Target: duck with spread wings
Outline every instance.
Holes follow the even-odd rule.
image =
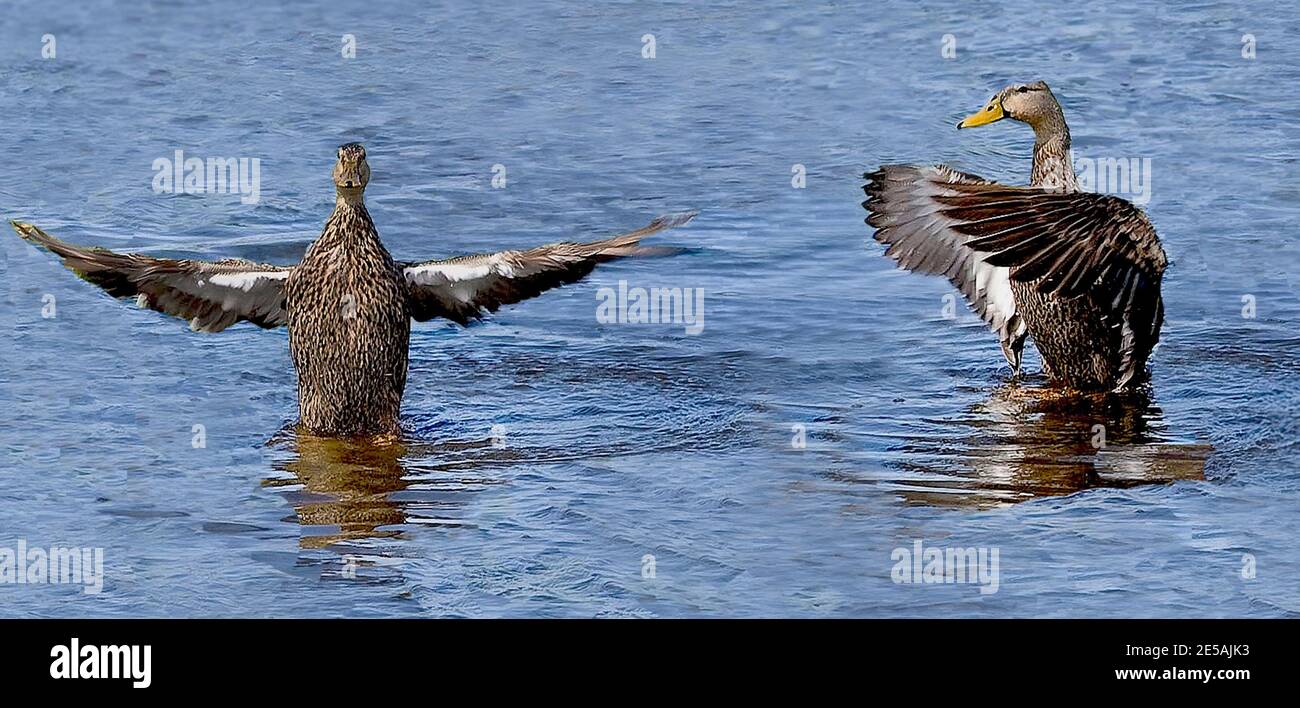
[[[27,223],[12,222],[20,236],[57,254],[68,268],[113,296],[134,298],[139,305],[188,320],[193,330],[216,333],[244,320],[263,328],[288,327],[291,356],[297,373],[300,421],[307,433],[339,437],[397,435],[400,404],[406,381],[410,322],[444,318],[465,325],[485,314],[587,276],[598,263],[660,251],[639,244],[646,236],[689,222],[694,212],[661,216],[642,229],[588,243],[558,243],[527,249],[410,263],[396,262],[383,245],[363,200],[370,173],[363,146],[353,143],[340,147],[333,175],[337,203],[322,232],[296,266],[277,266],[230,258],[213,262],[159,258],[70,245]]]
[[[1029,187],[1005,185],[943,166],[887,165],[865,176],[867,223],[876,228],[874,239],[889,246],[885,253],[904,269],[947,277],[998,335],[1009,365],[1018,372],[1026,337],[1032,337],[1050,380],[1064,388],[1086,391],[1129,390],[1145,380],[1147,360],[1157,342],[1163,320],[1161,280],[1168,261],[1152,225],[1141,209],[1118,197],[1079,191],[1070,156],[1070,135],[1059,103],[1044,82],[1013,85],[998,92],[984,108],[959,123],[958,128],[976,127],[1008,118],[1029,124],[1036,134]]]

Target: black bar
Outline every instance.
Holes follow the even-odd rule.
[[[1295,675],[1293,643],[1298,625],[1286,620],[875,620],[782,621],[666,620],[662,621],[280,620],[0,620],[0,660],[6,685],[39,689],[46,696],[70,690],[191,691],[194,686],[245,680],[261,684],[268,675],[290,683],[297,695],[313,685],[329,693],[331,681],[380,682],[393,690],[436,682],[553,680],[580,675],[593,682],[614,679],[681,682],[696,679],[728,681],[741,671],[749,682],[796,683],[813,679],[828,686],[847,681],[871,681],[936,691],[951,681],[1003,687],[1090,687],[1163,691],[1229,687],[1235,691],[1284,686]],[[149,687],[135,689],[130,679],[52,678],[52,647],[69,644],[75,636],[80,647],[132,645],[150,646]],[[1117,671],[1155,671],[1150,677],[1119,679]],[[1176,672],[1214,671],[1209,680]]]

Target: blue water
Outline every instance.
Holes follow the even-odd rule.
[[[640,226],[659,213],[700,208],[696,221],[653,242],[688,248],[682,255],[602,265],[587,281],[505,309],[481,325],[419,324],[413,332],[403,448],[374,449],[298,441],[285,430],[297,413],[286,333],[240,325],[216,336],[191,333],[183,322],[110,299],[19,239],[3,235],[4,461],[0,477],[0,545],[103,547],[105,591],[95,596],[65,585],[0,585],[0,616],[979,616],[1292,616],[1300,614],[1300,384],[1300,168],[1300,13],[1295,2],[1108,9],[1093,3],[903,4],[692,3],[592,5],[551,1],[527,3],[4,2],[0,41],[0,94],[4,101],[0,210],[74,242],[160,255],[295,262],[333,208],[329,174],[337,144],[363,141],[374,170],[367,203],[394,257],[412,260],[607,235]],[[1168,322],[1153,360],[1150,402],[1079,412],[1035,402],[1036,375],[1013,387],[994,338],[959,302],[956,320],[942,316],[947,282],[895,270],[863,223],[861,173],[885,162],[941,162],[1015,184],[1028,180],[1031,131],[1008,122],[958,134],[952,126],[1003,84],[1043,78],[1062,99],[1079,156],[1152,159],[1151,215],[1173,263],[1164,282]],[[231,194],[155,194],[152,161],[181,149],[189,155],[260,158],[261,201],[250,205]],[[597,288],[632,285],[705,289],[705,330],[596,322]],[[1000,586],[895,584],[892,550],[924,545],[997,549]],[[356,36],[356,58],[341,57],[342,34]],[[41,59],[43,34],[55,35],[56,58]],[[1107,425],[1107,447],[1089,444],[1095,424]],[[1256,58],[1241,57],[1245,33],[1256,36]],[[956,58],[941,56],[942,35],[955,36]],[[791,187],[794,165],[806,167],[806,189]],[[506,167],[506,188],[492,188],[493,165]],[[644,34],[655,35],[655,58],[642,57]]]

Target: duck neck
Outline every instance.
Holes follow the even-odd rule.
[[[341,187],[336,189],[336,205],[328,221],[327,230],[335,233],[344,238],[377,237],[373,223],[364,202],[364,194],[362,189]]]
[[[308,252],[321,254],[333,252],[337,248],[342,248],[350,252],[357,252],[357,247],[367,243],[380,245],[377,232],[365,205],[362,190],[353,188],[337,188],[336,205],[328,219],[321,235],[312,245]]]
[[[1047,188],[1070,192],[1077,191],[1077,181],[1072,162],[1070,132],[1058,105],[1055,112],[1031,124],[1035,133],[1031,186]]]
[[[343,187],[336,187],[336,204],[334,213],[337,214],[344,211],[353,211],[368,217],[364,202],[364,189]]]

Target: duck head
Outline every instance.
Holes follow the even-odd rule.
[[[1006,87],[994,95],[983,109],[967,117],[957,124],[958,129],[982,126],[1008,118],[1028,124],[1038,132],[1043,129],[1055,127],[1058,123],[1064,125],[1063,113],[1059,104],[1046,83],[1040,80],[1029,84],[1014,84]]]
[[[337,160],[333,173],[333,180],[336,187],[340,192],[346,191],[359,193],[364,191],[370,176],[370,169],[366,161],[366,153],[364,147],[359,143],[350,143],[338,147]]]

